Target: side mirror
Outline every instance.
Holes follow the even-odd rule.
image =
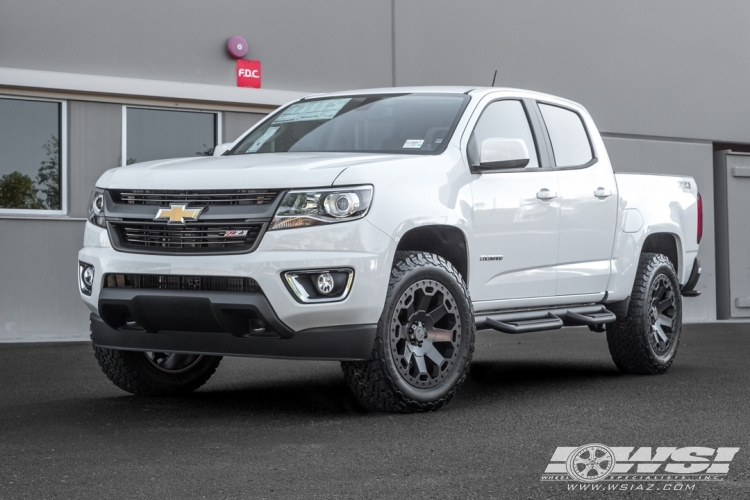
[[[530,159],[528,150],[524,141],[520,139],[504,138],[488,138],[483,141],[480,148],[479,157],[479,165],[474,168],[479,171],[515,168],[522,168],[528,165]]]
[[[221,143],[223,144],[216,145],[213,152],[213,156],[220,156],[225,152],[230,149],[233,144],[234,143]]]

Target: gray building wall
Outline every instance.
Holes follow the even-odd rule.
[[[317,91],[338,88],[391,85],[391,4],[389,0],[368,1],[364,0],[214,0],[209,2],[197,0],[130,0],[125,2],[93,0],[26,0],[0,2],[0,66],[63,72],[235,86],[235,67],[224,48],[228,37],[235,35],[243,36],[249,43],[248,59],[262,60],[263,84],[265,88]]]
[[[72,217],[86,218],[89,198],[97,179],[107,170],[120,166],[122,126],[122,106],[114,104],[78,101],[69,101],[68,116],[69,127],[68,131],[69,143],[68,167],[70,183],[69,212]]]
[[[499,70],[496,85],[527,88],[563,96],[584,103],[598,123],[617,171],[694,175],[705,200],[705,230],[700,254],[705,272],[699,286],[704,295],[690,301],[684,315],[687,322],[716,318],[716,299],[712,156],[713,142],[750,144],[750,106],[746,98],[750,34],[746,27],[750,3],[722,0],[708,3],[691,0],[605,2],[538,0],[466,0],[459,2],[444,0],[284,0],[276,2],[221,0],[210,2],[178,0],[119,2],[30,0],[0,3],[0,67],[232,86],[235,82],[234,63],[223,50],[228,36],[241,35],[249,41],[249,58],[263,61],[263,88],[312,92],[378,86],[448,84],[489,85],[495,69]],[[122,105],[110,96],[105,103],[83,94],[79,99],[68,97],[68,144],[69,216],[48,220],[0,217],[0,230],[18,237],[0,239],[0,340],[69,337],[87,338],[87,311],[79,299],[74,276],[88,195],[102,171],[120,164]],[[232,141],[263,115],[241,112],[236,109],[222,112],[223,141]],[[204,110],[212,105],[201,102],[194,105]]]
[[[750,106],[746,100],[748,75],[746,63],[750,57],[750,33],[745,22],[750,14],[750,3],[733,0],[702,1],[696,0],[633,0],[628,2],[575,0],[513,0],[509,1],[465,0],[459,3],[449,0],[395,0],[396,85],[439,84],[490,85],[495,68],[499,71],[496,85],[532,89],[570,98],[585,105],[603,131],[654,136],[741,142],[750,142]]]
[[[42,220],[17,219],[0,219],[0,253],[2,260],[0,267],[0,341],[32,341],[77,338],[88,339],[88,309],[80,299],[76,281],[77,263],[77,251],[81,246],[85,221],[73,219]]]
[[[249,40],[249,57],[263,62],[264,88],[318,91],[397,85],[460,84],[490,85],[494,69],[498,69],[497,85],[527,88],[564,96],[584,103],[605,132],[750,143],[750,112],[741,100],[746,92],[747,72],[745,62],[750,56],[750,30],[746,29],[750,3],[733,0],[634,0],[629,2],[572,0],[462,0],[280,0],[272,3],[259,0],[175,0],[122,2],[91,0],[0,2],[0,67],[7,67],[173,81],[235,85],[234,64],[224,51],[225,40],[236,34]]]

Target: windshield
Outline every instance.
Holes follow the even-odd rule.
[[[234,155],[245,154],[291,152],[351,152],[417,154],[437,154],[443,151],[470,97],[462,94],[385,94],[303,100],[291,105],[272,116],[262,125],[240,141],[228,154]]]

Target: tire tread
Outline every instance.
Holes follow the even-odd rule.
[[[455,299],[467,301],[471,312],[470,323],[470,344],[468,350],[468,358],[461,368],[461,373],[453,387],[440,399],[429,402],[420,402],[408,397],[398,389],[387,367],[387,361],[381,335],[376,336],[371,359],[366,361],[342,362],[342,369],[347,383],[361,404],[368,408],[380,411],[406,413],[434,411],[448,403],[455,395],[467,376],[474,349],[475,328],[471,300],[468,289],[461,276],[451,263],[434,254],[422,252],[397,252],[391,273],[387,297],[391,297],[394,289],[408,273],[418,269],[430,266],[441,268],[452,276],[460,286],[463,296]],[[378,323],[378,331],[383,332],[389,319],[390,312],[385,307]]]
[[[658,268],[665,265],[669,267],[670,277],[676,282],[676,273],[670,260],[664,254],[648,253],[643,253],[640,257],[636,278],[630,300],[626,317],[618,320],[607,327],[607,336],[608,346],[613,360],[620,371],[631,374],[664,374],[672,364],[676,356],[677,346],[674,347],[673,355],[664,363],[659,362],[651,353],[651,349],[648,342],[650,323],[644,319],[648,314],[648,305],[649,286]],[[681,315],[681,301],[678,296],[678,310],[676,314]],[[675,289],[675,293],[680,294],[679,289]],[[679,333],[675,342],[679,343]]]
[[[144,361],[137,359],[137,355],[145,357],[145,353],[104,348],[94,346],[94,353],[100,367],[107,377],[118,387],[125,391],[135,395],[148,396],[181,395],[191,393],[206,383],[215,372],[222,358],[217,356],[206,357],[195,368],[183,375],[189,376],[180,377],[182,383],[167,384],[159,381],[146,370],[143,365]]]

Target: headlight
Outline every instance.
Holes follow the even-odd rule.
[[[93,224],[100,227],[106,227],[104,215],[104,191],[95,187],[92,193],[89,201],[88,210],[88,220]]]
[[[364,217],[370,208],[373,196],[373,186],[357,186],[340,188],[301,190],[295,190],[287,193],[278,208],[268,230],[273,230],[313,226],[355,220]]]

